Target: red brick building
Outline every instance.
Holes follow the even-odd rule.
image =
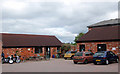
[[[62,45],[61,41],[58,40],[55,36],[41,35],[37,35],[21,34],[11,34],[3,33],[2,36],[2,42],[3,44],[2,49],[3,53],[4,51],[5,57],[9,57],[7,56],[17,54],[26,59],[27,58],[34,56],[40,55],[41,56],[49,55],[51,58],[54,54],[55,55],[55,57],[58,52],[56,51],[60,51],[61,43]]]
[[[0,55],[2,52],[2,41],[0,39]],[[1,54],[0,56],[0,62],[1,60]]]
[[[120,23],[118,23],[118,19],[112,19],[110,20],[103,21],[89,26],[88,27],[89,31],[87,33],[77,40],[77,47],[78,51],[87,51],[92,50],[93,53],[94,51],[94,53],[98,51],[113,51],[114,53],[119,55],[120,53],[120,33],[119,35],[120,31],[119,33],[120,29]]]
[[[71,45],[71,49],[72,51],[76,51],[77,47],[76,45]]]

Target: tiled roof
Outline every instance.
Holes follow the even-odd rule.
[[[116,26],[113,26],[101,27],[94,28],[87,32],[87,33],[77,40],[77,42],[83,42],[96,41],[104,41],[109,40],[107,41],[114,40],[120,40],[120,33],[119,35],[120,31],[120,25]]]
[[[62,42],[61,44],[61,40],[60,42],[55,36],[41,35],[36,35],[22,34],[12,34],[2,33],[2,42],[4,47],[17,46],[61,46]]]
[[[119,24],[120,26],[120,18],[116,18],[118,19],[112,19],[103,21],[93,24],[89,26],[88,27],[88,28],[95,27],[105,26],[118,25]]]

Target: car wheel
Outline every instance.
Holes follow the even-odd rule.
[[[67,58],[63,58],[66,60],[67,60]]]
[[[13,60],[9,60],[9,64],[13,64]]]
[[[74,61],[74,64],[76,64],[78,63]]]
[[[97,65],[97,62],[94,62],[94,65]]]
[[[86,59],[84,62],[84,64],[88,64],[88,60]]]
[[[71,56],[71,58],[72,60],[74,56]]]
[[[2,64],[4,64],[4,61],[2,59]]]
[[[107,61],[106,59],[105,64],[108,65],[109,63],[108,59]]]
[[[117,57],[116,62],[117,63],[119,63],[119,59]]]
[[[17,62],[15,63],[20,63],[22,61],[19,59],[15,61]]]

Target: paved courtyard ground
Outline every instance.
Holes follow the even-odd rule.
[[[2,67],[2,71],[5,72],[118,72],[118,63],[114,63],[107,65],[94,65],[93,63],[85,64],[74,64],[72,60],[56,59],[52,59],[49,61],[30,61],[22,63],[16,64],[3,64]]]

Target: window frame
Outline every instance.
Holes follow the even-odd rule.
[[[35,47],[35,54],[40,54],[43,53],[42,47]],[[38,52],[36,53],[36,50],[37,48]]]
[[[112,56],[115,56],[115,52],[114,54],[111,50],[110,53]]]
[[[90,56],[90,52],[86,52],[85,55],[86,56]]]

